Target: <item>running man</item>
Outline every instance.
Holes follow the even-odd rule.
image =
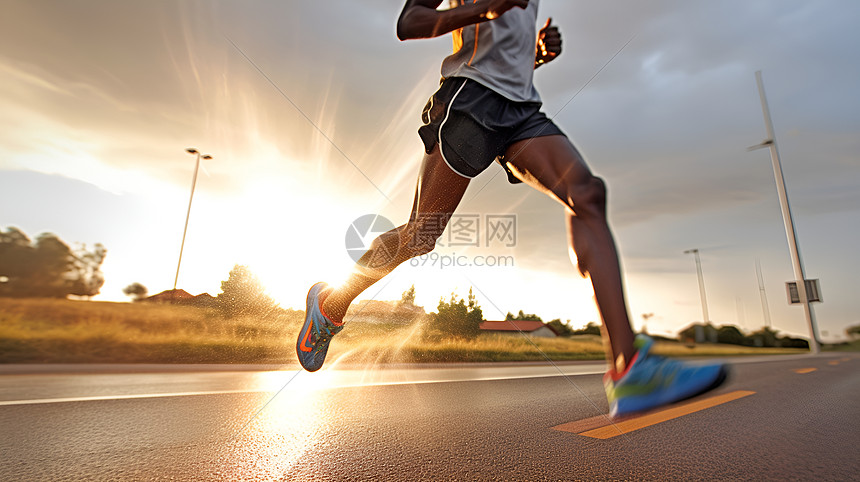
[[[644,336],[635,337],[629,320],[617,251],[606,217],[606,187],[603,180],[593,175],[581,155],[561,130],[540,111],[541,99],[533,84],[534,69],[557,58],[562,49],[561,35],[550,19],[538,32],[536,25],[539,0],[450,0],[452,9],[437,11],[443,0],[407,0],[396,25],[399,40],[430,38],[453,33],[455,52],[442,62],[442,83],[423,110],[419,135],[426,147],[408,222],[379,236],[357,263],[347,282],[336,290],[324,283],[313,284],[307,296],[306,319],[297,339],[297,355],[304,369],[314,372],[322,367],[332,337],[343,329],[343,319],[352,300],[403,262],[432,251],[472,180],[496,161],[507,172],[510,183],[522,182],[555,199],[564,207],[570,248],[575,252],[579,271],[591,279],[612,365],[604,378],[612,416],[650,409],[699,394],[722,383],[727,371],[723,364],[693,365],[648,354],[653,341]]]

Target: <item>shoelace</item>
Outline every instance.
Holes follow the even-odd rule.
[[[316,329],[312,332],[313,338],[311,341],[314,346],[313,351],[315,352],[319,350],[328,343],[336,332],[331,329],[327,324],[324,324],[322,328],[318,328],[315,326]]]
[[[322,349],[331,338],[331,336],[321,336],[315,343],[314,350],[312,351],[316,352]]]

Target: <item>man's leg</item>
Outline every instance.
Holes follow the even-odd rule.
[[[506,154],[508,164],[519,178],[561,202],[566,208],[570,244],[577,257],[580,271],[590,276],[615,366],[603,377],[611,416],[632,414],[689,398],[713,389],[724,381],[728,372],[724,363],[693,364],[649,354],[653,342],[648,338],[638,338],[635,345],[624,298],[621,272],[617,252],[606,218],[606,189],[603,181],[592,175],[581,156],[565,136],[557,135],[522,141],[510,146]]]
[[[616,371],[623,372],[635,353],[633,332],[630,323],[624,295],[620,264],[614,240],[606,219],[606,188],[603,181],[593,175],[577,150],[565,136],[555,135],[524,140],[513,144],[507,149],[505,160],[515,175],[526,183],[559,201],[565,206],[570,248],[575,252],[579,269],[583,276],[590,276],[605,332],[609,339],[612,358]]]
[[[434,249],[437,239],[441,235],[465,192],[470,180],[451,170],[444,161],[437,145],[430,154],[425,155],[419,175],[410,217],[407,223],[381,235],[374,240],[369,249],[357,262],[353,272],[345,283],[329,294],[323,303],[323,311],[335,322],[342,322],[350,304],[360,293],[389,273],[401,263],[413,257],[428,253]]]

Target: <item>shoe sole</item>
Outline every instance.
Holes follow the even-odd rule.
[[[312,372],[319,370],[322,365],[318,367],[309,367],[304,364],[301,350],[302,336],[314,321],[307,316],[311,311],[312,292],[319,283],[315,283],[310,289],[306,298],[306,315],[305,320],[299,332],[296,344],[296,354],[301,366],[307,371]],[[310,361],[313,362],[313,357]]]

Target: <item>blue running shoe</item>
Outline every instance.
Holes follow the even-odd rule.
[[[604,381],[610,408],[610,417],[616,417],[647,410],[693,397],[717,387],[725,380],[728,372],[727,366],[721,362],[703,365],[692,364],[649,354],[654,341],[649,337],[638,334],[634,343],[638,351],[624,373],[618,375],[613,368],[605,375]]]
[[[306,304],[306,318],[298,336],[296,348],[297,355],[302,367],[311,372],[319,370],[323,366],[331,338],[342,329],[344,325],[336,325],[324,315],[321,308],[322,302],[331,290],[326,283],[321,282],[313,285],[309,291]]]

